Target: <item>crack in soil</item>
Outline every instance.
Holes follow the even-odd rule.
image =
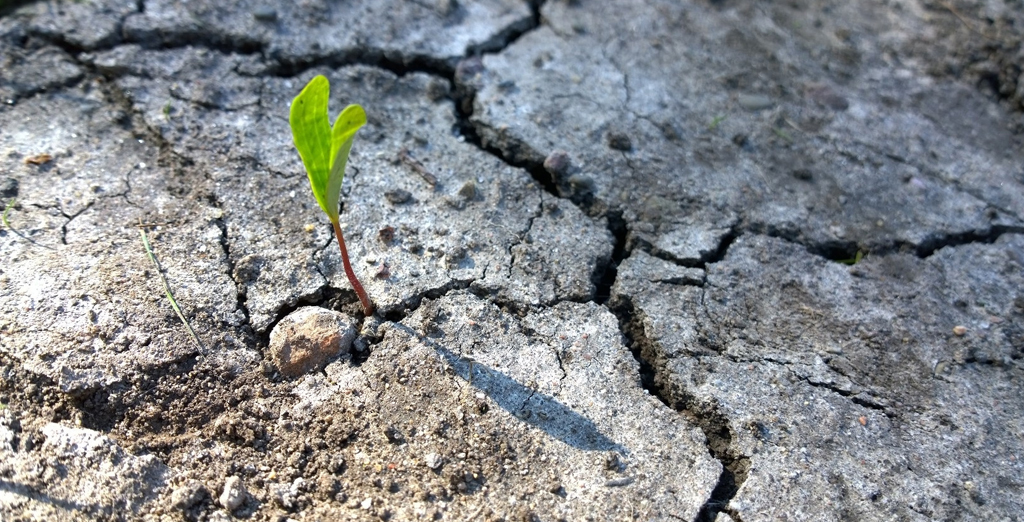
[[[725,512],[739,522],[738,515],[727,507],[746,478],[750,465],[749,457],[739,454],[732,444],[733,436],[726,416],[713,401],[699,399],[677,382],[673,382],[661,371],[652,364],[654,345],[646,336],[642,326],[635,318],[635,307],[630,299],[624,298],[611,309],[619,319],[621,331],[632,354],[639,364],[642,387],[667,406],[678,412],[694,425],[700,428],[706,439],[706,446],[711,456],[722,464],[722,471],[710,496],[701,508],[694,522],[714,522],[719,512]]]

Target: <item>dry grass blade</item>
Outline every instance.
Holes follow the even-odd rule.
[[[147,235],[145,231],[145,227],[140,225],[139,230],[147,255],[154,265],[164,288],[166,295],[169,300],[172,307],[194,341],[201,351],[205,348],[179,307],[175,299],[158,261],[152,249]]]

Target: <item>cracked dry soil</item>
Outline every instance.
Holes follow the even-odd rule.
[[[1021,3],[917,0],[669,1],[645,0],[256,2],[84,0],[0,3],[0,186],[6,210],[0,237],[0,519],[13,520],[672,520],[732,522],[770,520],[1020,520],[1024,509],[1024,292],[1024,90]],[[331,111],[360,102],[370,116],[353,149],[343,195],[342,223],[357,272],[379,309],[365,318],[343,272],[330,229],[310,194],[286,121],[289,100],[317,73],[332,79]],[[281,374],[270,339],[313,312],[357,332],[339,337],[342,349],[297,378]],[[193,341],[164,296],[164,277],[200,341]],[[160,265],[151,264],[139,239],[144,226]]]

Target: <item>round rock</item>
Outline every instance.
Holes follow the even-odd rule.
[[[246,490],[242,481],[238,476],[231,476],[226,479],[223,490],[219,498],[219,503],[229,511],[233,511],[242,505],[247,494]]]
[[[357,334],[356,321],[348,315],[317,307],[301,307],[282,319],[270,334],[269,352],[271,360],[280,373],[289,377],[296,377],[323,367],[329,359],[342,352],[348,351]]]

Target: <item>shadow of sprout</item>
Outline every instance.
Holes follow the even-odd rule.
[[[590,451],[615,451],[626,455],[627,450],[600,432],[592,421],[574,411],[553,397],[529,388],[509,376],[486,365],[456,353],[432,340],[420,337],[422,341],[435,350],[453,370],[455,374],[486,395],[500,407],[522,421],[575,448]]]

